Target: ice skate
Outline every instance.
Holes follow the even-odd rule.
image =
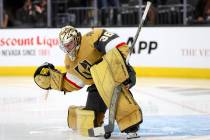
[[[127,136],[126,135],[127,139],[131,139],[138,138],[141,136],[136,132],[131,132],[126,134],[128,135]]]

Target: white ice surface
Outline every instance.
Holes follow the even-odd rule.
[[[81,140],[85,139],[90,140],[94,140],[103,139],[103,137],[92,138],[88,137],[80,136],[77,132],[73,131],[67,127],[66,118],[69,105],[85,105],[87,95],[86,91],[86,87],[81,90],[76,92],[68,93],[65,95],[61,92],[52,90],[47,94],[46,92],[35,85],[32,77],[0,77],[0,140],[76,140]],[[175,79],[142,78],[137,80],[137,84],[132,90],[134,97],[141,107],[143,112],[145,123],[149,118],[152,120],[156,117],[171,117],[176,118],[176,116],[202,116],[207,117],[207,122],[210,115],[210,80]],[[201,131],[201,135],[184,135],[184,131],[182,135],[167,135],[161,136],[155,135],[154,128],[150,127],[152,125],[144,125],[143,129],[142,136],[139,140],[186,140],[210,140],[210,130],[208,135],[202,135],[202,129]],[[126,139],[124,135],[117,132],[109,139]],[[171,130],[173,133],[173,127],[169,126],[165,124],[161,131],[162,132]]]

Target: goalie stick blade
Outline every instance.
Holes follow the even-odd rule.
[[[90,137],[94,137],[101,136],[105,134],[105,128],[103,127],[95,127],[97,128],[92,128],[88,129],[88,134]]]

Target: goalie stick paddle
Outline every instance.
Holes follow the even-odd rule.
[[[114,89],[110,104],[109,109],[109,120],[108,125],[107,125],[100,127],[92,128],[88,130],[88,132],[89,136],[93,137],[94,135],[94,137],[104,135],[104,136],[106,139],[110,137],[112,132],[114,131],[114,125],[116,113],[117,105],[120,93],[121,93],[122,89],[121,85],[119,85]]]
[[[94,128],[90,128],[88,131],[89,136],[93,137],[98,136],[100,136],[104,134],[104,136],[107,140],[111,135],[111,134],[114,130],[114,124],[116,113],[117,105],[120,94],[122,89],[121,85],[119,85],[114,89],[113,94],[111,100],[111,101],[109,109],[109,121],[108,125],[100,127]],[[131,46],[130,49],[128,56],[126,60],[126,64],[128,64],[129,60],[129,58],[133,50],[133,49],[138,37],[145,20],[149,9],[151,4],[152,3],[148,1],[144,12],[141,20],[137,31],[135,37],[134,41]]]
[[[140,23],[137,30],[133,43],[132,43],[130,48],[129,49],[129,53],[126,60],[126,64],[130,63],[129,62],[129,60],[135,46],[135,44],[138,38],[140,32],[145,20],[148,13],[149,9],[151,5],[151,2],[149,1],[147,1],[147,3],[142,17],[140,21]]]

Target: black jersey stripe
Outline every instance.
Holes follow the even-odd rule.
[[[113,33],[113,35],[109,37],[104,34],[104,33],[108,31],[104,30],[103,31],[101,35],[98,40],[94,43],[94,47],[100,52],[104,54],[106,53],[105,49],[107,44],[114,39],[120,36],[118,36],[118,35]],[[101,39],[104,37],[106,37],[106,40]]]

